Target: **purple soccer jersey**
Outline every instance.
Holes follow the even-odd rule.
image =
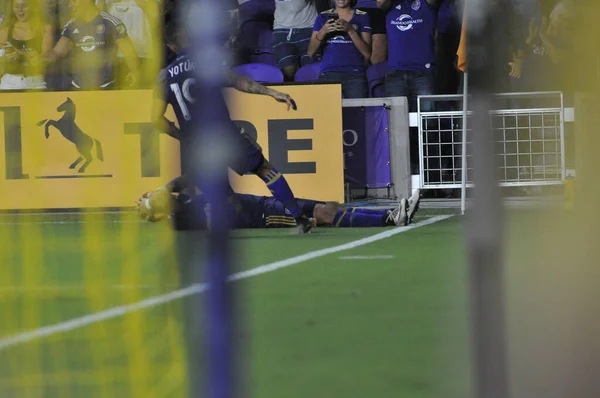
[[[108,87],[115,81],[114,70],[117,54],[117,46],[116,41],[128,36],[125,25],[117,18],[105,12],[101,12],[92,20],[87,22],[77,19],[73,19],[66,24],[61,35],[73,41],[72,66],[73,84],[79,88],[91,89]]]
[[[388,60],[389,70],[426,70],[435,67],[435,43],[434,39],[437,21],[438,10],[423,0],[393,0],[392,5],[386,17],[386,28],[388,40]]]
[[[192,123],[193,121],[192,114],[193,110],[192,106],[196,97],[194,90],[196,86],[196,79],[194,73],[195,68],[193,61],[185,54],[181,54],[160,73],[158,86],[154,92],[155,97],[163,99],[172,106],[180,126],[180,129],[184,135],[190,134],[193,129]]]
[[[323,55],[321,65],[321,73],[330,72],[358,72],[365,71],[365,59],[355,45],[349,35],[345,32],[334,32],[321,39],[324,40],[323,49]],[[355,9],[352,19],[349,21],[358,33],[366,32],[371,33],[370,19],[366,12]],[[332,14],[333,10],[328,10],[318,15],[313,28],[314,31],[318,31],[325,25]]]

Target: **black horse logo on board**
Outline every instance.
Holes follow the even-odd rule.
[[[37,127],[45,124],[45,136],[48,140],[50,133],[50,127],[55,127],[61,133],[63,137],[74,144],[80,155],[68,168],[74,169],[85,159],[83,165],[78,169],[78,173],[84,173],[86,169],[93,160],[92,150],[95,145],[96,158],[104,162],[102,147],[100,142],[85,133],[79,128],[75,122],[76,112],[76,104],[68,97],[67,100],[57,108],[57,111],[64,112],[63,116],[58,120],[51,120],[45,119],[37,123]]]

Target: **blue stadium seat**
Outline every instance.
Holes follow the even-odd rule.
[[[265,64],[269,65],[276,66],[276,59],[273,53],[271,52],[262,52],[256,51],[258,52],[251,53],[248,57],[248,63],[254,63]]]
[[[386,60],[384,62],[372,65],[367,69],[367,77],[369,89],[369,95],[371,98],[384,97],[385,95],[385,77],[388,71],[388,65]]]
[[[242,23],[239,29],[237,40],[237,49],[241,63],[260,63],[275,64],[274,52],[271,44],[272,34],[272,25],[267,21],[259,19],[251,19]]]
[[[233,71],[241,75],[246,76],[258,82],[263,83],[281,83],[284,79],[283,74],[280,69],[272,65],[263,64],[255,63],[250,64],[246,64],[237,66],[233,68]]]
[[[305,82],[316,81],[319,79],[321,64],[322,63],[316,62],[311,64],[306,65],[298,69],[294,77],[294,81],[299,82]]]

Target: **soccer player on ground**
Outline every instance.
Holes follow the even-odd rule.
[[[205,196],[196,189],[191,188],[188,180],[183,176],[175,179],[165,186],[151,192],[143,194],[137,202],[139,215],[145,220],[155,222],[169,217],[175,229],[182,230],[206,229],[210,223],[206,216],[208,203]],[[311,218],[314,225],[337,227],[369,227],[404,226],[411,222],[419,207],[420,193],[418,189],[409,200],[402,199],[397,207],[385,209],[371,209],[344,207],[334,202],[325,202],[306,199],[297,199],[298,204],[306,215]],[[235,194],[242,211],[231,205],[230,210],[235,229],[260,228],[277,228],[292,227],[296,225],[294,218],[288,215],[284,205],[275,198],[242,194]]]
[[[195,81],[193,72],[196,67],[190,57],[186,55],[185,51],[180,51],[178,57],[168,66],[161,73],[159,85],[155,90],[152,111],[153,124],[159,129],[180,140],[182,148],[191,147],[194,133],[200,121],[195,121],[191,109],[195,99],[194,91]],[[241,175],[252,172],[263,180],[272,194],[283,204],[296,223],[300,233],[308,233],[313,226],[298,204],[285,178],[263,155],[262,150],[255,140],[241,130],[230,120],[231,125],[225,127],[224,131],[233,135],[231,139],[236,148],[231,148],[242,155],[240,160],[228,165],[233,170]],[[270,96],[279,102],[287,104],[288,110],[296,107],[293,100],[289,95],[266,87],[246,77],[235,74],[231,71],[229,75],[229,84],[236,89],[243,92]],[[179,129],[164,116],[168,103],[173,107],[180,127]],[[214,106],[227,109],[223,96],[214,99]],[[189,155],[182,149],[182,167],[184,172],[191,159],[186,159]],[[233,198],[233,190],[230,194]]]

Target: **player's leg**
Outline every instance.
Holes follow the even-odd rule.
[[[263,180],[274,197],[283,204],[289,213],[289,215],[295,219],[299,227],[300,231],[304,233],[310,231],[312,224],[306,215],[302,211],[302,210],[298,204],[294,195],[285,178],[268,160],[264,159],[262,164],[253,172]]]
[[[303,212],[301,208],[298,204],[294,195],[285,178],[268,160],[264,159],[261,165],[255,170],[255,174],[263,180],[274,197],[282,203],[290,214],[296,221],[302,232],[306,232],[310,231],[312,224],[308,218]]]
[[[194,134],[181,137],[180,142],[182,176],[170,182],[167,187],[174,190],[183,189],[186,194],[192,198],[196,196],[196,187],[200,190],[205,198],[207,203],[213,203],[215,200],[216,190],[205,183],[201,176],[199,162],[197,155],[194,151],[194,148],[201,147],[201,141],[204,137],[200,134]],[[235,194],[228,182],[226,186],[221,187],[226,193],[229,203],[235,208],[239,207],[236,201]],[[187,207],[200,206],[199,208],[187,212],[187,214],[197,214],[202,215],[206,213],[203,205],[195,200],[187,204]],[[229,212],[224,214],[224,218],[220,222],[225,223],[233,228],[236,218],[234,213]],[[239,130],[232,124],[226,127],[225,132],[236,136]],[[207,225],[210,229],[212,219],[207,218]],[[238,154],[237,149],[235,148],[231,152]],[[237,145],[237,141],[233,140],[233,145]]]
[[[229,167],[240,175],[252,172],[263,180],[272,194],[285,206],[289,213],[296,221],[298,228],[298,232],[303,233],[311,232],[312,222],[302,212],[290,187],[283,175],[268,162],[263,155],[261,146],[243,130],[237,130],[235,137],[235,141],[236,149],[245,155],[238,158],[236,162],[230,164]]]
[[[387,214],[393,210],[394,208],[377,209],[361,208],[353,207],[348,208],[353,210],[351,211],[353,212],[365,214],[379,214],[377,215]]]
[[[396,208],[365,212],[361,212],[360,209],[350,207],[345,209],[339,205],[328,203],[324,205],[315,206],[314,216],[318,224],[329,224],[335,227],[372,227],[395,226],[406,226],[408,221],[407,210],[408,203],[406,199],[402,199]]]
[[[262,219],[262,226],[268,228],[282,228],[297,227],[296,219],[289,213],[284,204],[274,197],[264,197],[261,202],[262,208],[260,212]],[[310,214],[312,214],[312,209],[307,209]],[[301,203],[301,200],[297,201]]]
[[[408,223],[412,223],[414,217],[416,213],[419,209],[420,203],[420,190],[416,189],[411,196],[408,201],[408,208],[407,213],[408,219]]]

